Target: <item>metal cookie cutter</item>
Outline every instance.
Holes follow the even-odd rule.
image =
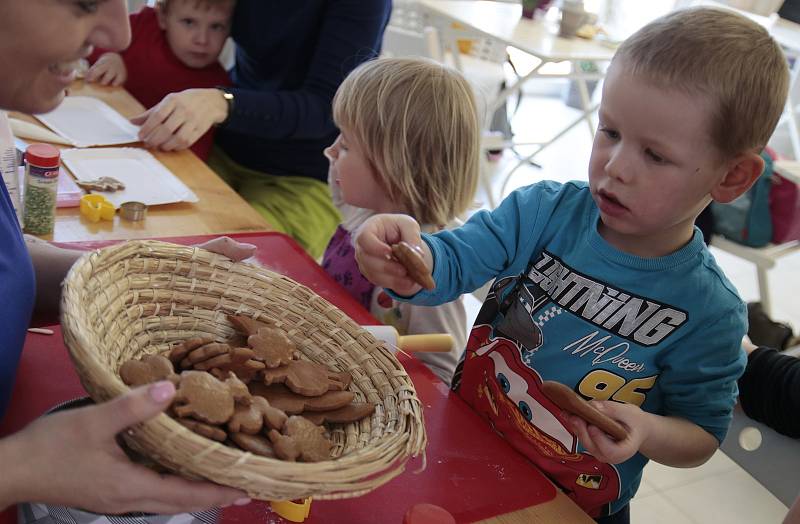
[[[131,221],[141,221],[146,217],[147,207],[143,202],[130,201],[120,204],[120,216],[124,219]]]
[[[93,223],[99,222],[101,220],[113,220],[115,213],[115,209],[112,203],[107,200],[104,196],[95,194],[88,194],[81,197],[80,202],[80,213]]]

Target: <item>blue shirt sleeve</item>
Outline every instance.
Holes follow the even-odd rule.
[[[461,227],[422,237],[430,248],[434,259],[433,277],[436,282],[436,289],[432,291],[422,291],[411,297],[414,303],[425,305],[436,305],[452,301],[464,293],[473,291],[495,277],[520,273],[525,269],[549,222],[550,217],[560,201],[572,188],[572,184],[564,185],[549,181],[535,184],[513,192],[493,211],[480,211]]]
[[[729,427],[738,392],[737,381],[744,371],[746,362],[746,355],[741,347],[742,338],[746,332],[747,321],[746,306],[739,301],[734,308],[721,311],[718,317],[707,322],[701,331],[690,333],[663,356],[658,364],[661,369],[659,383],[664,395],[664,415],[685,418],[702,427],[722,442]]]

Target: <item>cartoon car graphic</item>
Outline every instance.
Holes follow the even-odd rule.
[[[543,336],[541,330],[533,321],[534,314],[541,308],[550,301],[549,296],[539,287],[522,275],[515,277],[507,277],[495,283],[479,313],[476,324],[492,322],[499,315],[501,319],[495,327],[496,332],[519,343],[525,351],[536,351],[543,343]],[[508,291],[504,297],[500,298],[507,289]]]
[[[542,470],[585,510],[592,516],[598,516],[605,505],[619,497],[620,482],[618,473],[614,466],[601,462],[591,455],[578,451],[578,441],[560,416],[561,411],[539,389],[542,379],[536,371],[524,365],[520,357],[520,346],[508,338],[491,336],[491,326],[483,325],[473,327],[457,391],[494,429]]]

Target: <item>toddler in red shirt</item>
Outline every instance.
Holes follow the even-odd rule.
[[[231,85],[230,79],[218,59],[229,33],[235,0],[160,0],[155,8],[145,7],[137,13],[130,15],[132,38],[130,47],[119,53],[98,49],[88,58],[92,65],[86,75],[87,81],[114,86],[122,85],[147,108],[154,106],[170,93],[192,88],[208,88]],[[213,128],[192,146],[192,152],[205,161],[209,155],[213,142]]]

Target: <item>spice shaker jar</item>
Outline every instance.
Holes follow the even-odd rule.
[[[23,230],[27,233],[38,235],[47,235],[52,233],[54,228],[55,215],[60,157],[60,151],[55,147],[48,144],[32,144],[27,147],[25,154],[26,163],[24,185],[23,210]]]

